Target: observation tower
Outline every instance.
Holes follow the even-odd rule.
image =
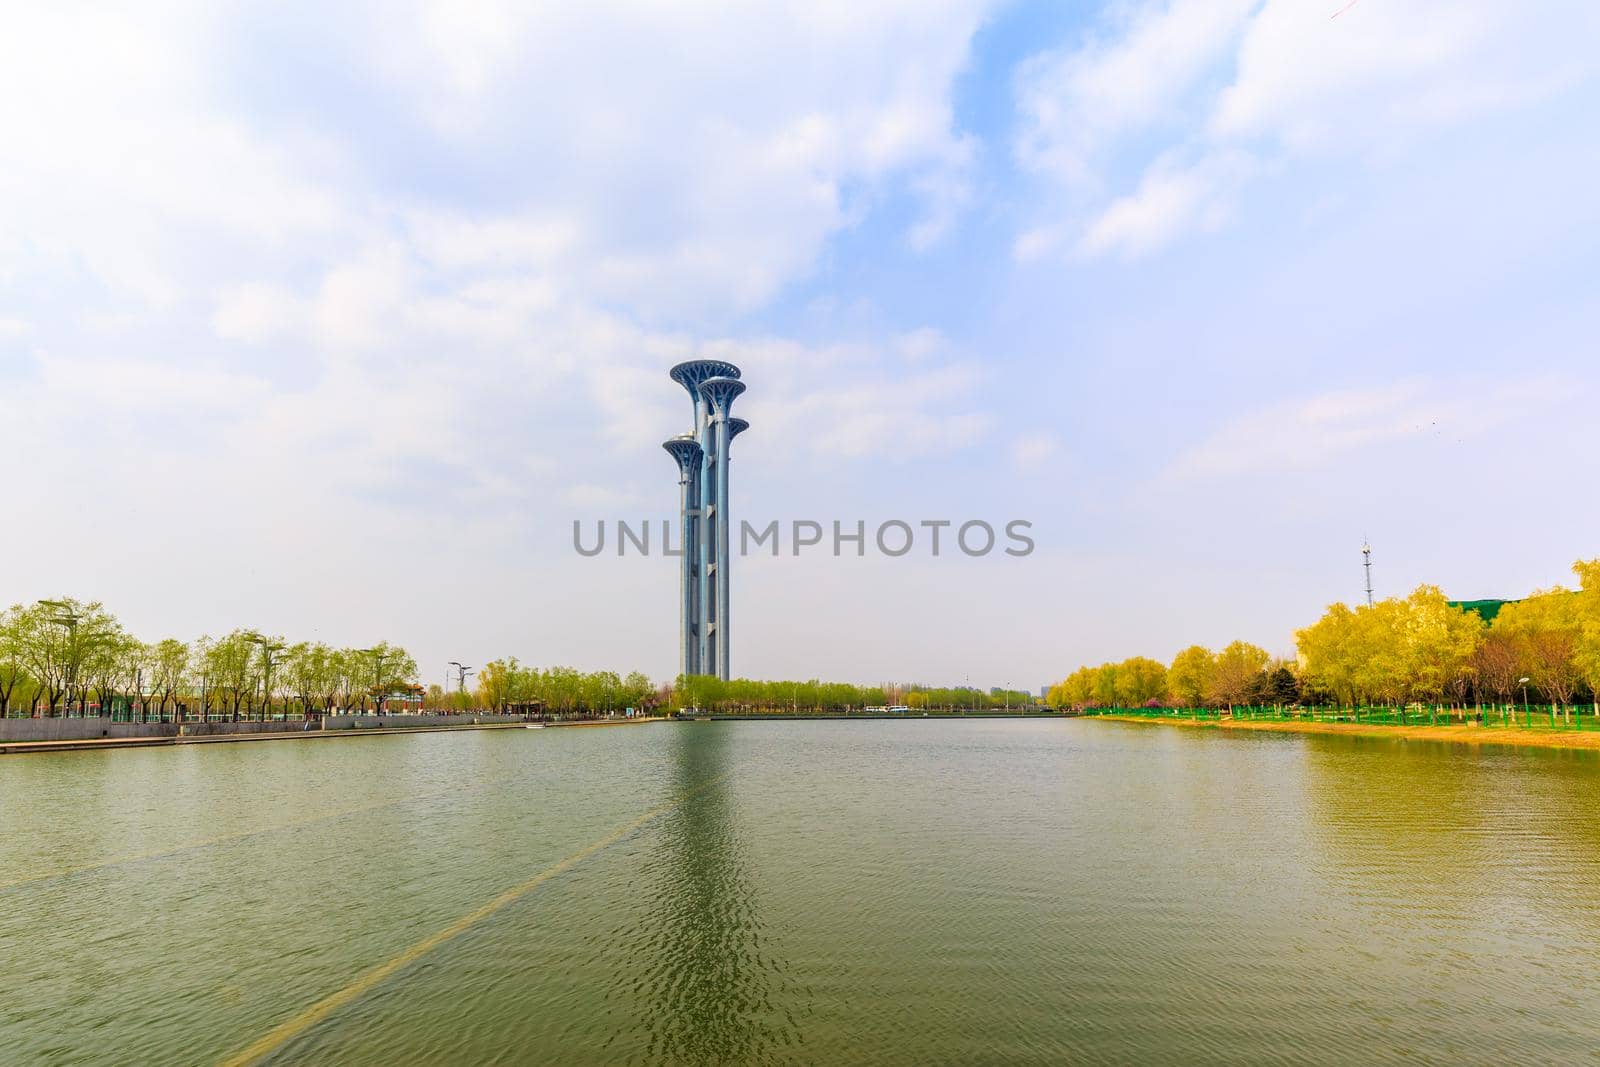
[[[748,422],[731,416],[732,403],[746,389],[737,367],[725,361],[704,359],[681,363],[671,368],[670,377],[689,392],[694,410],[691,431],[671,438],[662,446],[678,463],[683,554],[680,573],[680,673],[714,675],[722,679],[730,678],[730,598],[729,447],[732,439],[748,427]]]

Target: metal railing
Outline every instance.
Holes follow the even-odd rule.
[[[1410,727],[1471,725],[1492,728],[1543,730],[1600,730],[1600,720],[1592,705],[1525,704],[1468,705],[1414,704],[1402,706],[1367,705],[1353,706],[1237,706],[1233,708],[1113,707],[1084,707],[1079,714],[1086,716],[1165,719],[1196,721],[1281,721],[1340,723]]]

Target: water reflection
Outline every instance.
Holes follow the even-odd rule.
[[[1310,835],[1323,874],[1349,899],[1386,902],[1391,913],[1401,909],[1455,924],[1520,913],[1560,924],[1569,932],[1600,936],[1600,920],[1586,902],[1573,899],[1568,887],[1600,877],[1600,824],[1590,816],[1600,801],[1600,760],[1595,753],[1470,747],[1445,743],[1321,739],[1307,746],[1304,785]]]
[[[731,731],[687,726],[673,731],[675,788],[684,791],[713,782],[664,818],[642,874],[650,902],[642,911],[643,923],[616,941],[634,947],[632,965],[619,968],[608,999],[623,1002],[632,1025],[609,1041],[639,1042],[633,1063],[764,1064],[784,1062],[799,1049],[799,1028],[792,1012],[797,999],[785,977],[783,960],[764,949],[765,930],[745,857],[729,783]]]

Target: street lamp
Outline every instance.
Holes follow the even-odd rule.
[[[465,666],[459,662],[455,661],[449,661],[449,666],[456,668],[458,679],[458,693],[464,697],[464,691],[465,679],[469,673],[473,673],[473,669]],[[463,699],[460,703],[464,703]]]
[[[246,641],[256,645],[261,649],[264,663],[262,722],[265,722],[270,709],[271,693],[271,675],[274,653],[283,650],[286,646],[281,642],[276,642],[252,630],[242,635]]]
[[[76,628],[81,618],[70,600],[38,600],[38,605],[53,610],[48,622],[63,626],[67,630],[69,650],[66,664],[67,670],[63,678],[66,685],[67,711],[69,715],[72,695],[76,680]],[[84,712],[80,693],[80,715]]]
[[[1525,724],[1531,727],[1531,712],[1529,709],[1527,690],[1527,686],[1530,680],[1528,677],[1523,677],[1518,680],[1518,684],[1522,685],[1524,700]]]

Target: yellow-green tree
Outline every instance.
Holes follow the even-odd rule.
[[[1569,704],[1580,680],[1580,644],[1583,627],[1580,597],[1563,588],[1556,587],[1502,607],[1494,622],[1494,628],[1510,635],[1516,640],[1525,674],[1548,701],[1564,706]]]
[[[513,675],[520,669],[515,656],[507,659],[492,660],[479,670],[477,676],[477,694],[481,706],[492,711],[500,710],[511,699]]]
[[[1094,679],[1092,697],[1092,703],[1102,707],[1114,707],[1118,705],[1118,666],[1108,663],[1094,669]]]
[[[1307,679],[1345,704],[1375,699],[1396,705],[1415,700],[1436,700],[1450,692],[1464,701],[1468,685],[1478,665],[1475,655],[1485,636],[1478,616],[1450,606],[1440,589],[1424,584],[1404,598],[1388,598],[1353,610],[1343,603],[1332,604],[1316,623],[1297,632],[1297,643]]]
[[[1178,653],[1167,672],[1167,681],[1170,694],[1182,707],[1198,707],[1204,702],[1207,692],[1211,689],[1215,668],[1215,658],[1211,650],[1195,644]]]
[[[1118,705],[1126,707],[1139,707],[1153,700],[1158,700],[1165,696],[1167,691],[1167,671],[1164,665],[1146,657],[1132,657],[1116,665],[1114,684]]]
[[[1572,569],[1579,578],[1581,589],[1574,599],[1573,613],[1576,621],[1577,636],[1574,660],[1578,672],[1588,687],[1593,701],[1595,714],[1600,717],[1600,558],[1575,562]]]
[[[1448,692],[1464,701],[1473,668],[1474,655],[1484,638],[1484,627],[1476,614],[1451,606],[1437,586],[1422,585],[1410,594],[1401,605],[1401,631],[1394,642],[1403,650],[1402,670],[1406,680],[1407,697],[1418,700],[1438,701]]]
[[[1094,668],[1080,667],[1050,691],[1048,698],[1053,705],[1059,707],[1085,706],[1094,702],[1096,675]]]

